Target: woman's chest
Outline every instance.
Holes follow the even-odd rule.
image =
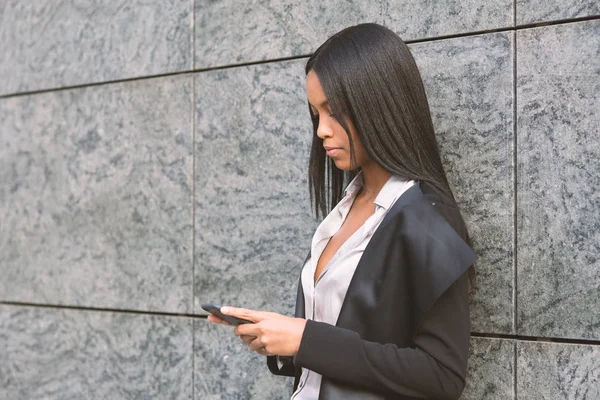
[[[353,204],[346,217],[339,228],[328,240],[324,241],[324,246],[322,251],[318,257],[318,260],[313,278],[315,283],[327,265],[334,257],[337,253],[344,250],[343,247],[347,247],[358,246],[364,239],[366,223],[375,213],[375,207],[373,203],[361,202],[357,199]]]

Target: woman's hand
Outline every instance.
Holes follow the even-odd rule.
[[[236,336],[240,336],[243,341],[248,344],[249,349],[257,352],[262,355],[271,355],[292,356],[296,354],[299,348],[306,323],[306,319],[288,317],[277,313],[257,311],[247,309],[230,307],[222,307],[221,311],[223,314],[245,319],[255,322],[254,324],[242,324],[237,327],[234,332]],[[212,315],[208,319],[213,322],[231,325],[219,318]]]

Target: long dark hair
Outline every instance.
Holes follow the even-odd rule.
[[[326,40],[308,60],[305,69],[307,75],[312,69],[317,75],[333,114],[348,134],[352,159],[354,164],[354,146],[347,121],[351,123],[369,158],[387,171],[404,179],[427,182],[448,204],[458,208],[442,163],[432,122],[426,94],[418,68],[408,47],[399,36],[386,27],[372,23],[364,23],[344,29]],[[311,201],[318,217],[319,213],[324,217],[341,199],[344,187],[357,173],[356,169],[349,171],[340,170],[326,154],[321,140],[317,135],[318,117],[312,114],[309,106],[314,131],[309,166],[309,182]],[[467,232],[467,243],[472,244]]]

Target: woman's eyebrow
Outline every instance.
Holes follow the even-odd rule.
[[[329,105],[327,100],[324,100],[320,105],[319,103],[319,107],[324,107]],[[314,107],[316,106],[312,105],[313,104],[309,102],[309,105],[313,107]]]

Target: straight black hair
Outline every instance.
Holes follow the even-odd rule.
[[[418,68],[408,47],[396,33],[386,27],[372,23],[366,23],[347,28],[337,33],[325,41],[308,60],[305,69],[307,75],[312,69],[317,75],[333,114],[348,134],[352,164],[355,165],[354,146],[347,121],[351,123],[369,158],[388,172],[404,179],[426,182],[449,204],[458,208],[442,163],[433,126],[426,94]],[[309,110],[313,123],[313,138],[309,164],[309,183],[311,202],[317,215],[326,215],[341,199],[344,187],[358,172],[355,168],[350,171],[340,170],[327,156],[321,140],[317,135],[318,116],[313,115],[309,104]],[[470,246],[471,241],[467,233],[467,240]]]

